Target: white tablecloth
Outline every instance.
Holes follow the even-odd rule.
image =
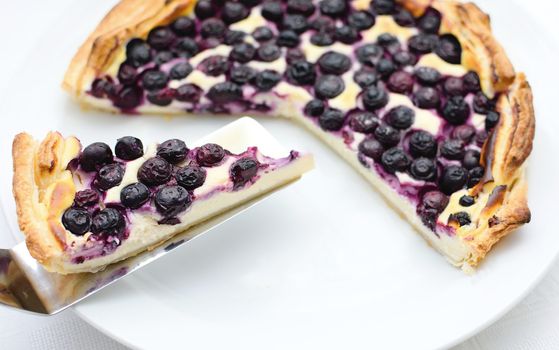
[[[536,350],[559,349],[559,260],[547,276],[528,297],[496,323],[475,336],[454,348],[454,350],[478,349],[505,350]],[[70,310],[53,317],[42,317],[30,315],[0,307],[0,349],[26,349],[55,350],[59,349],[104,350],[124,350],[128,348],[107,337],[80,319]],[[4,90],[12,74],[30,52],[41,37],[40,33],[57,20],[60,13],[72,0],[29,0],[24,2],[16,1],[0,1],[0,31],[2,35],[0,54],[0,91]],[[559,6],[553,1],[533,0],[524,4],[527,14],[538,17],[542,26],[557,36],[557,25],[555,17]],[[14,241],[4,232],[0,232],[0,246],[9,246]],[[8,171],[9,165],[4,164],[2,171]]]

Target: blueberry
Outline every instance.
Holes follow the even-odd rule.
[[[314,83],[316,79],[316,74],[315,69],[313,64],[307,61],[298,61],[290,65],[287,69],[287,76],[289,80],[298,85],[309,85]]]
[[[333,74],[340,75],[348,71],[351,67],[351,61],[348,56],[333,51],[329,51],[320,56],[317,62],[321,70],[325,74]]]
[[[93,81],[90,93],[94,96],[98,98],[101,98],[112,95],[114,91],[114,84],[104,79],[100,79],[98,78]]]
[[[178,40],[174,43],[173,49],[177,54],[178,56],[183,57],[189,58],[195,56],[199,51],[199,46],[192,38],[186,37]]]
[[[360,62],[366,65],[373,67],[378,63],[384,53],[382,48],[376,44],[366,44],[361,46],[355,50],[355,54]]]
[[[118,236],[124,231],[125,225],[125,221],[124,217],[120,212],[120,211],[114,208],[105,208],[94,215],[92,219],[91,231],[95,234],[102,234],[108,236]]]
[[[428,157],[430,158],[435,156],[437,152],[437,143],[435,139],[431,134],[427,132],[422,130],[414,131],[409,139],[409,148],[410,154],[414,157]]]
[[[131,65],[135,67],[139,67],[150,62],[151,60],[151,53],[149,45],[140,39],[132,39],[127,43],[126,48],[126,52],[127,60]]]
[[[199,165],[207,167],[211,167],[221,162],[225,155],[225,150],[220,146],[213,143],[209,143],[197,148],[196,159]]]
[[[302,15],[288,15],[283,18],[283,22],[282,26],[284,30],[290,30],[295,32],[296,33],[300,34],[304,32],[308,29],[308,25],[306,17]]]
[[[485,130],[481,130],[476,133],[474,140],[477,145],[481,147],[485,142],[487,139],[489,135],[487,131]]]
[[[463,159],[465,153],[464,146],[463,142],[458,139],[448,139],[443,141],[440,147],[440,152],[441,156],[447,159],[454,160],[459,160]]]
[[[378,81],[378,77],[376,73],[376,72],[363,69],[360,69],[354,73],[353,79],[361,88],[365,88],[370,86],[374,84]]]
[[[333,17],[340,17],[344,15],[348,8],[347,4],[345,0],[321,0],[319,3],[319,8],[321,13],[328,16]]]
[[[381,163],[386,171],[390,173],[403,172],[407,170],[410,164],[410,159],[401,148],[395,147],[387,150],[382,154],[381,159]]]
[[[481,90],[480,79],[477,73],[473,71],[470,71],[464,75],[462,79],[463,81],[463,85],[466,92],[476,93],[480,91]]]
[[[257,50],[257,58],[262,61],[267,62],[272,62],[278,59],[281,55],[281,49],[276,45],[271,43],[267,43],[260,46]]]
[[[234,45],[232,49],[229,57],[233,60],[242,63],[246,63],[252,60],[256,52],[254,46],[248,43],[242,43]]]
[[[344,26],[337,27],[335,31],[335,38],[339,41],[346,44],[352,44],[360,40],[361,38],[359,32],[354,28],[353,27],[344,25]]]
[[[147,41],[149,45],[157,50],[163,50],[169,48],[173,42],[175,38],[174,34],[169,27],[160,26],[153,29],[148,33]]]
[[[84,148],[80,156],[80,164],[82,169],[87,172],[95,171],[96,169],[113,162],[113,155],[111,149],[107,144],[100,142],[96,142],[91,144]]]
[[[261,0],[240,0],[240,2],[249,7],[253,7],[256,6],[261,3]]]
[[[433,86],[437,84],[440,80],[442,77],[440,73],[435,69],[430,67],[419,67],[415,70],[414,74],[420,84],[428,86]]]
[[[435,9],[431,7],[428,7],[423,14],[418,20],[418,28],[424,32],[434,34],[438,32],[441,22],[441,16],[440,12]]]
[[[345,118],[344,113],[338,109],[332,108],[326,108],[323,114],[318,117],[319,124],[323,130],[334,131],[340,130],[344,124]]]
[[[191,191],[203,185],[205,181],[207,173],[205,169],[201,167],[193,165],[189,165],[185,167],[180,169],[179,169],[175,175],[175,178],[178,184],[188,190]]]
[[[166,87],[168,82],[168,78],[167,74],[161,71],[157,70],[149,70],[143,74],[142,79],[142,85],[146,90],[151,91],[158,90]]]
[[[486,116],[485,122],[485,126],[486,130],[489,130],[495,127],[498,123],[500,118],[500,114],[494,111],[489,111]]]
[[[468,179],[468,171],[461,166],[453,165],[445,167],[440,178],[439,183],[440,188],[443,193],[450,195],[455,192],[461,189],[465,186]]]
[[[126,186],[121,190],[120,195],[120,200],[122,205],[126,207],[131,209],[135,209],[139,208],[145,204],[149,200],[150,194],[148,187],[141,183],[133,183]]]
[[[253,84],[259,91],[269,91],[278,84],[281,80],[281,75],[277,72],[273,70],[267,69],[258,73],[257,73],[254,79]]]
[[[197,67],[199,69],[209,76],[219,76],[225,73],[229,70],[230,66],[230,62],[228,61],[227,57],[219,55],[214,55],[206,58],[199,63]]]
[[[437,37],[436,35],[420,33],[409,38],[408,42],[408,46],[409,50],[415,53],[420,54],[426,54],[432,52],[437,46]]]
[[[437,169],[434,161],[428,158],[422,157],[415,159],[412,163],[410,167],[410,173],[413,178],[424,181],[434,181],[436,178],[436,173]]]
[[[147,96],[147,100],[151,103],[155,105],[162,106],[167,106],[171,104],[176,95],[176,90],[172,89],[165,88],[157,91],[148,93]]]
[[[430,87],[420,87],[415,91],[414,98],[414,102],[417,107],[424,109],[435,109],[439,108],[440,104],[440,95],[437,89]]]
[[[310,39],[310,41],[313,45],[323,47],[332,45],[334,42],[334,37],[330,34],[326,32],[321,31],[313,34]]]
[[[276,43],[278,46],[282,46],[291,48],[295,47],[300,44],[300,40],[299,35],[295,32],[291,30],[284,30],[279,33],[278,40],[277,38]]]
[[[371,110],[375,110],[384,107],[388,102],[388,95],[384,88],[375,85],[371,85],[363,92],[362,97],[363,104],[366,109]]]
[[[394,45],[399,43],[398,39],[395,35],[388,33],[382,33],[377,37],[377,41],[378,45],[382,45],[381,46],[386,48]]]
[[[125,169],[118,163],[113,163],[104,166],[100,168],[96,176],[94,181],[94,185],[98,188],[105,191],[120,184],[123,178]]]
[[[380,59],[376,65],[376,70],[379,75],[384,79],[388,78],[396,69],[395,65],[394,64],[390,59],[383,58],[381,59]]]
[[[245,65],[239,65],[241,66],[236,66],[231,69],[230,74],[230,80],[238,84],[242,85],[247,83],[253,79],[256,74],[255,70]]]
[[[208,18],[203,21],[201,25],[200,33],[203,38],[223,38],[225,34],[227,28],[223,21],[219,19],[215,18]]]
[[[244,19],[249,16],[249,11],[246,6],[239,2],[227,1],[224,5],[222,9],[221,16],[224,22],[228,24],[238,22]]]
[[[447,96],[462,96],[465,94],[463,82],[461,78],[455,77],[449,77],[444,81],[443,86],[443,90]]]
[[[390,147],[395,146],[399,143],[400,139],[400,132],[396,129],[389,125],[385,124],[380,124],[374,131],[374,135],[377,140],[386,147]]]
[[[454,138],[462,140],[466,144],[470,142],[475,134],[475,132],[476,132],[474,127],[469,125],[458,125],[460,126],[456,126],[452,132],[451,136]]]
[[[80,207],[88,206],[92,206],[96,204],[98,204],[100,197],[98,192],[92,189],[85,189],[75,193],[74,200],[74,205]]]
[[[227,30],[226,32],[223,40],[224,44],[229,45],[233,45],[243,43],[246,35],[247,34],[242,31],[234,30]]]
[[[113,96],[111,96],[114,106],[115,106],[123,110],[133,110],[141,104],[143,100],[143,90],[137,86],[118,86]]]
[[[372,10],[377,14],[382,15],[390,14],[394,13],[395,9],[396,9],[396,5],[394,0],[373,0],[370,5]]]
[[[176,89],[175,97],[178,101],[185,102],[197,103],[202,95],[202,89],[196,85],[188,83],[180,86]]]
[[[475,204],[475,198],[471,196],[467,195],[463,195],[459,200],[459,204],[462,206],[467,207],[473,206],[471,205]]]
[[[198,18],[202,20],[211,17],[215,14],[215,11],[212,5],[211,0],[198,0],[196,4],[194,10],[195,13]]]
[[[417,57],[413,54],[407,51],[400,51],[393,55],[393,60],[399,67],[412,66],[417,62]]]
[[[155,205],[157,209],[163,216],[168,217],[173,217],[182,212],[191,204],[192,200],[187,190],[181,186],[174,185],[170,186],[166,186],[159,189],[155,195]]]
[[[364,111],[358,111],[351,112],[348,119],[348,123],[351,129],[356,132],[369,134],[374,132],[378,126],[380,122],[376,114],[372,112]]]
[[[136,80],[137,76],[137,69],[131,65],[126,63],[122,63],[124,64],[121,64],[118,71],[117,76],[119,83],[128,85],[130,84],[134,84]]]
[[[310,27],[318,32],[331,33],[333,33],[335,29],[335,21],[331,18],[327,16],[318,16],[310,22]]]
[[[415,118],[415,114],[414,110],[408,107],[404,106],[398,106],[389,110],[384,117],[387,123],[393,127],[397,129],[405,130],[409,128],[413,125]]]
[[[296,62],[303,61],[305,60],[305,56],[303,52],[298,48],[289,48],[286,53],[286,57],[285,58],[288,65],[292,65]]]
[[[487,114],[489,110],[493,109],[493,104],[491,100],[482,92],[480,91],[474,96],[473,103],[473,108],[476,113],[483,114]]]
[[[438,45],[436,45],[435,52],[439,57],[448,62],[454,64],[460,64],[461,60],[462,49],[459,41],[454,35],[450,34],[444,34],[439,37]]]
[[[406,93],[410,93],[412,91],[414,82],[413,78],[410,73],[403,71],[396,71],[390,75],[387,86],[391,91],[402,94]]]
[[[212,86],[206,95],[212,102],[220,104],[238,101],[242,100],[243,96],[242,90],[240,86],[232,82],[225,82],[219,83]]]
[[[315,10],[315,6],[311,0],[288,0],[287,3],[287,13],[294,14],[299,14],[303,15],[307,17],[313,14]]]
[[[478,184],[484,175],[485,171],[483,167],[479,166],[474,168],[473,168],[468,171],[468,175],[469,179],[468,180],[468,188],[470,188]]]
[[[448,221],[449,223],[454,222],[458,223],[460,227],[463,226],[468,225],[472,222],[471,221],[470,215],[466,212],[461,211],[463,212],[460,212],[454,213],[450,215]]]
[[[445,102],[442,108],[442,115],[444,119],[453,125],[458,125],[462,124],[466,121],[470,114],[470,108],[469,106],[462,96],[453,96]]]
[[[157,156],[161,157],[171,164],[176,164],[186,159],[187,154],[189,151],[184,141],[177,139],[170,139],[158,145],[157,150]]]
[[[373,138],[366,138],[360,143],[358,147],[358,151],[362,154],[377,161],[380,160],[385,150],[382,144]]]
[[[404,27],[414,27],[416,23],[415,24],[415,19],[411,13],[405,9],[401,8],[396,11],[396,12],[393,16],[395,22]]]
[[[467,150],[464,155],[462,163],[463,167],[467,169],[472,169],[479,166],[480,157],[480,153],[478,151],[474,150]]]
[[[192,18],[185,16],[183,16],[178,18],[171,24],[171,28],[176,35],[181,36],[194,36],[196,33],[196,28],[194,20]]]
[[[255,29],[252,33],[253,38],[258,42],[262,42],[267,41],[273,39],[274,35],[273,31],[268,27],[264,26],[260,26]]]
[[[138,170],[137,176],[140,182],[144,183],[148,186],[155,186],[160,185],[165,183],[169,180],[171,176],[172,168],[171,164],[164,159],[160,157],[154,157],[147,160],[142,164]]]
[[[178,63],[171,68],[169,75],[170,79],[176,80],[180,80],[185,78],[192,72],[193,68],[188,62],[180,62],[182,63]]]
[[[244,157],[239,159],[233,163],[230,169],[230,177],[234,184],[234,188],[237,189],[243,186],[253,178],[257,175],[259,163],[256,159],[248,157]]]
[[[418,206],[417,211],[425,225],[433,230],[435,229],[437,218],[441,212],[445,209],[448,204],[449,200],[447,196],[442,193],[438,191],[429,191],[424,194],[422,198],[421,202]]]
[[[170,61],[174,58],[174,54],[170,51],[161,51],[157,53],[154,58],[154,63],[159,66],[164,64]]]
[[[360,31],[368,29],[373,26],[375,22],[375,18],[371,14],[366,11],[354,11],[349,14],[348,18],[348,22],[350,26]]]
[[[265,2],[262,4],[261,13],[264,18],[271,21],[276,22],[280,22],[283,17],[283,11],[281,3],[278,1],[268,1],[270,2]]]
[[[318,117],[323,114],[325,107],[325,106],[324,102],[318,99],[313,99],[307,103],[304,108],[304,113],[309,116],[312,117]]]
[[[316,81],[314,85],[314,90],[317,97],[321,99],[331,99],[337,96],[342,93],[345,87],[344,81],[339,76],[326,74],[320,76]]]
[[[91,218],[87,210],[80,208],[68,208],[64,213],[62,217],[62,222],[65,228],[73,234],[77,236],[82,236],[90,230],[91,222]]]

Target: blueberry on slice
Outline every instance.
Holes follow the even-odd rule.
[[[123,178],[125,169],[121,165],[117,163],[112,163],[114,164],[109,164],[102,167],[99,170],[94,181],[94,185],[98,188],[105,191],[120,184]]]
[[[409,148],[410,154],[414,157],[428,157],[430,158],[435,156],[437,152],[437,143],[435,139],[431,134],[427,132],[422,130],[417,131],[413,132],[409,139]]]
[[[345,115],[341,110],[333,108],[326,108],[323,114],[318,117],[319,124],[323,130],[332,131],[337,131],[341,129],[344,123],[345,119]]]
[[[287,3],[287,13],[294,14],[299,14],[303,15],[307,17],[311,15],[315,12],[315,6],[311,0],[288,0]]]
[[[257,41],[260,42],[264,42],[273,39],[274,35],[273,31],[268,27],[266,26],[260,26],[255,29],[252,33],[253,38]]]
[[[226,45],[233,45],[243,43],[246,35],[246,33],[242,31],[234,30],[227,30],[223,41]]]
[[[500,114],[494,111],[489,111],[486,116],[485,122],[485,126],[486,130],[489,130],[495,127],[498,123],[500,118]]]
[[[261,9],[261,13],[264,18],[271,21],[276,22],[280,22],[283,17],[283,12],[282,5],[280,1],[267,1],[269,2],[264,2]]]
[[[237,189],[243,186],[254,177],[255,177],[258,171],[258,167],[259,163],[256,159],[248,157],[244,157],[239,159],[233,163],[230,169],[230,177],[234,184],[234,188]]]
[[[225,150],[220,146],[216,144],[212,143],[207,143],[197,149],[196,154],[196,160],[199,165],[207,167],[211,167],[221,162],[225,155]]]
[[[183,57],[188,58],[195,56],[200,50],[198,45],[194,39],[187,37],[177,40],[173,46],[173,50],[179,57]]]
[[[344,25],[343,26],[337,27],[335,31],[335,38],[339,41],[345,44],[352,44],[360,40],[362,38],[361,37],[358,31],[354,28],[350,26]]]
[[[311,36],[310,41],[313,45],[323,47],[332,45],[335,41],[333,36],[329,33],[320,31],[315,33]]]
[[[194,10],[196,17],[202,20],[213,16],[215,13],[211,0],[198,0],[196,4]]]
[[[294,63],[289,66],[286,73],[289,80],[297,85],[307,85],[314,84],[316,78],[316,74],[315,69],[313,64],[305,60],[301,60]]]
[[[394,0],[375,0],[370,3],[371,10],[375,13],[379,15],[386,15],[394,13],[394,12],[396,8],[396,4]]]
[[[437,89],[432,87],[426,86],[428,87],[420,87],[415,91],[413,100],[415,105],[423,109],[438,109],[440,105],[440,99],[441,101],[440,95]]]
[[[160,26],[153,29],[149,32],[147,40],[148,44],[152,47],[157,50],[163,50],[169,48],[175,39],[175,35],[174,34],[169,27],[164,26]]]
[[[395,147],[387,150],[382,154],[381,159],[381,163],[386,171],[390,173],[403,172],[407,170],[410,164],[410,159],[401,148]]]
[[[355,111],[350,114],[348,118],[348,124],[352,130],[356,132],[368,134],[373,133],[380,123],[379,119],[375,113],[367,111]]]
[[[325,105],[323,101],[318,99],[313,99],[307,103],[304,108],[304,112],[307,116],[314,117],[318,117],[323,114],[323,113],[325,109]]]
[[[428,86],[433,86],[437,84],[440,80],[442,77],[440,73],[435,69],[430,67],[419,67],[415,70],[414,74],[420,84]]]
[[[393,60],[399,67],[412,66],[417,62],[417,58],[415,54],[408,52],[410,51],[400,51],[393,55]]]
[[[155,105],[162,106],[166,106],[170,105],[175,97],[176,93],[177,92],[173,89],[166,88],[153,92],[149,92],[147,95],[147,100],[151,103]]]
[[[230,58],[235,61],[242,63],[246,63],[252,60],[256,52],[254,46],[248,43],[240,43],[235,45],[234,45],[230,53]]]
[[[175,57],[172,51],[161,51],[157,53],[154,58],[154,61],[156,65],[160,66],[170,61]]]
[[[249,14],[249,10],[246,6],[239,2],[227,1],[224,5],[222,9],[221,16],[224,22],[228,24],[238,22],[246,18]]]
[[[378,62],[375,67],[378,74],[384,79],[388,78],[396,69],[396,67],[392,60],[385,58],[381,58]]]
[[[378,77],[375,71],[366,70],[364,69],[360,69],[354,73],[353,79],[361,88],[365,88],[377,83],[378,79]]]
[[[199,100],[203,92],[201,88],[194,84],[187,83],[182,85],[177,88],[175,93],[175,97],[178,101],[185,102],[197,103]]]
[[[136,80],[138,74],[137,73],[137,69],[132,65],[125,62],[125,63],[121,64],[117,73],[117,76],[119,83],[124,84],[134,84]]]
[[[113,156],[111,148],[107,144],[100,142],[95,142],[85,147],[80,156],[80,164],[82,169],[87,172],[95,171],[96,169],[113,162]]]
[[[256,71],[252,68],[248,66],[244,65],[239,65],[241,66],[236,66],[231,69],[230,74],[230,80],[237,84],[242,85],[247,83],[253,79],[256,74]]]
[[[91,222],[91,218],[87,210],[82,208],[68,208],[64,213],[62,217],[62,222],[65,228],[73,234],[77,236],[82,236],[90,230]]]
[[[141,183],[133,183],[126,186],[121,190],[120,195],[120,200],[122,205],[126,207],[131,209],[135,209],[139,208],[145,204],[149,200],[150,194],[148,187]]]
[[[321,99],[331,99],[341,94],[345,87],[344,81],[340,77],[335,75],[326,74],[320,76],[316,81],[314,85],[314,90],[317,97]]]
[[[363,92],[362,96],[362,100],[365,108],[372,111],[384,107],[388,102],[388,95],[386,91],[381,87],[375,85],[371,85]]]
[[[186,159],[187,154],[189,151],[184,141],[177,139],[170,139],[158,145],[157,150],[157,155],[172,164],[176,164]]]
[[[447,159],[454,160],[459,160],[463,159],[465,154],[464,145],[462,140],[456,139],[448,139],[443,141],[440,147],[440,152],[441,156]]]
[[[414,82],[413,77],[408,73],[404,71],[396,71],[390,75],[387,86],[391,91],[402,94],[409,93],[412,91]]]
[[[472,206],[474,203],[475,205],[475,198],[471,196],[467,195],[463,195],[459,200],[459,204],[462,206],[467,207]]]
[[[125,221],[124,217],[120,212],[120,211],[114,208],[105,208],[94,215],[92,219],[91,231],[95,234],[102,234],[106,236],[118,236],[124,231],[125,225]]]
[[[375,23],[375,19],[369,12],[365,11],[354,11],[349,14],[348,18],[348,22],[350,26],[360,31],[368,29],[372,27]]]
[[[449,99],[444,104],[442,108],[442,115],[444,119],[453,125],[458,125],[462,124],[466,121],[470,114],[470,108],[468,104],[462,96],[454,96]]]
[[[470,71],[467,73],[462,77],[463,83],[464,88],[466,92],[475,93],[479,92],[481,90],[480,79],[477,73],[473,71]]]
[[[196,33],[196,26],[195,22],[191,17],[183,16],[178,18],[171,24],[171,28],[176,35],[181,36],[194,36]]]
[[[460,64],[462,51],[461,44],[455,36],[451,34],[444,34],[439,37],[438,44],[436,45],[435,52],[440,58],[447,62],[454,64]]]
[[[444,81],[443,86],[443,90],[447,96],[463,96],[465,93],[465,91],[462,79],[458,77],[449,77]]]
[[[134,67],[139,67],[145,65],[151,61],[151,51],[149,45],[145,41],[136,38],[129,41],[126,46],[126,51],[127,61]]]
[[[281,55],[281,49],[276,45],[272,43],[267,43],[258,47],[256,55],[259,60],[266,62],[272,62],[278,59]]]
[[[452,132],[451,136],[454,138],[462,140],[465,144],[469,143],[475,135],[476,131],[474,127],[470,125],[458,125],[460,126],[456,126]]]
[[[468,188],[470,188],[474,186],[479,183],[484,175],[485,171],[483,167],[479,166],[473,168],[468,171]]]
[[[437,218],[439,215],[446,207],[448,205],[449,199],[446,195],[438,191],[429,191],[424,194],[419,205],[418,206],[417,211],[425,225],[433,230],[435,229]]]
[[[416,24],[415,18],[413,16],[409,11],[403,8],[399,8],[393,15],[394,21],[403,27],[414,27]]]
[[[230,67],[230,63],[226,57],[221,55],[213,55],[204,59],[198,64],[197,68],[204,72],[207,75],[216,77],[226,73]]]
[[[321,70],[325,74],[333,74],[340,75],[346,72],[350,69],[351,65],[351,61],[348,56],[334,51],[329,51],[320,56],[318,60],[318,64]]]
[[[189,165],[185,167],[180,169],[179,169],[175,175],[175,179],[179,185],[191,191],[203,185],[205,181],[207,172],[204,168],[197,166],[193,165]]]
[[[156,208],[163,216],[168,217],[173,217],[185,210],[192,202],[190,195],[186,189],[181,186],[174,185],[172,186],[166,186],[159,189],[155,195],[155,204]]]
[[[221,104],[238,101],[242,100],[243,96],[242,90],[240,86],[232,82],[226,82],[219,83],[211,87],[206,96],[210,100],[215,103]]]
[[[414,110],[408,107],[404,106],[398,106],[391,109],[386,113],[385,118],[386,122],[393,127],[397,129],[404,130],[410,128],[414,122],[415,118],[415,114]]]
[[[193,71],[193,67],[187,62],[180,62],[182,63],[178,63],[172,67],[169,73],[170,80],[171,79],[176,80],[180,80],[185,78]]]
[[[461,211],[463,212],[460,212],[454,213],[450,215],[448,220],[450,224],[450,222],[454,222],[458,223],[460,227],[463,226],[468,225],[472,222],[471,221],[470,215],[466,212]]]
[[[422,157],[415,159],[412,163],[410,167],[410,173],[413,178],[424,181],[434,181],[436,177],[436,171],[437,169],[434,161],[428,158]]]
[[[476,150],[467,150],[464,154],[464,156],[462,162],[463,167],[467,169],[472,169],[479,166],[480,158],[480,152]]]
[[[74,205],[80,207],[92,206],[98,203],[100,198],[99,193],[96,191],[92,189],[85,189],[75,193],[74,200]]]
[[[466,184],[468,180],[468,171],[464,168],[460,166],[454,165],[450,165],[443,169],[442,175],[439,180],[439,185],[442,192],[449,195],[463,188]]]
[[[398,144],[400,140],[400,132],[396,129],[389,125],[385,124],[381,124],[375,129],[374,134],[375,138],[382,144],[386,147],[390,147],[394,146]]]
[[[254,79],[253,84],[259,91],[269,91],[279,83],[281,79],[281,75],[277,72],[273,70],[267,69],[263,71],[258,73],[257,73]]]
[[[409,38],[408,43],[408,47],[411,52],[418,54],[426,54],[431,52],[437,47],[438,39],[436,35],[420,33]]]
[[[145,89],[149,91],[153,91],[161,89],[167,86],[168,78],[167,74],[161,71],[157,70],[149,70],[143,74],[142,79],[142,85]]]
[[[138,170],[137,176],[139,181],[150,187],[160,185],[166,183],[170,179],[172,171],[172,165],[164,159],[160,157],[154,157],[147,160],[142,164]]]
[[[113,95],[110,96],[112,100],[114,105],[122,110],[132,110],[139,106],[142,102],[143,98],[143,91],[140,87],[136,86],[125,86],[119,85]]]
[[[290,30],[296,33],[301,34],[305,32],[308,28],[308,23],[306,17],[302,15],[294,14],[293,15],[289,14],[283,18],[282,27],[285,30]]]
[[[423,14],[417,21],[417,25],[419,29],[426,33],[436,34],[438,31],[441,24],[441,16],[440,12],[435,9],[431,7],[428,7]]]
[[[384,146],[379,142],[373,138],[366,138],[359,144],[358,149],[359,153],[365,156],[373,159],[376,161],[380,160],[385,150]]]
[[[348,8],[348,3],[344,0],[321,0],[319,3],[319,8],[321,13],[328,16],[333,17],[339,17],[343,16],[346,12]]]
[[[208,18],[203,21],[201,25],[200,33],[203,38],[216,38],[220,39],[224,37],[227,28],[224,22],[219,19],[215,18]]]
[[[278,39],[277,37],[276,43],[278,46],[282,46],[286,47],[293,48],[299,45],[300,41],[299,35],[295,32],[291,30],[282,30],[279,34]]]
[[[366,44],[357,48],[355,52],[357,59],[363,64],[373,67],[378,63],[382,56],[384,51],[379,45],[375,44]]]

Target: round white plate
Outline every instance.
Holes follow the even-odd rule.
[[[75,308],[79,315],[104,332],[130,346],[143,349],[182,348],[205,349],[304,349],[313,348],[436,349],[456,344],[500,317],[526,294],[544,274],[559,251],[559,236],[554,228],[559,169],[555,154],[559,146],[555,95],[558,78],[551,59],[558,57],[536,24],[512,2],[482,1],[482,7],[492,14],[496,33],[517,67],[527,72],[536,96],[538,130],[529,173],[532,222],[500,243],[475,275],[469,276],[452,267],[423,241],[381,198],[361,177],[325,146],[304,130],[283,120],[260,120],[280,141],[289,147],[311,151],[316,155],[317,170],[267,201],[82,303]],[[0,220],[15,234],[19,235],[11,190],[10,147],[14,134],[25,129],[39,137],[53,129],[80,136],[85,145],[95,139],[113,143],[121,135],[133,134],[147,141],[178,137],[190,142],[230,122],[231,118],[184,118],[164,119],[156,117],[119,116],[83,111],[59,88],[64,71],[74,51],[111,5],[98,2],[75,1],[39,42],[2,98],[0,138],[1,146],[0,198],[4,215]]]

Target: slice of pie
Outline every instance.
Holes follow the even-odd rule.
[[[456,265],[465,267],[476,266],[499,239],[531,219],[527,205],[524,163],[531,151],[535,125],[531,90],[523,74],[515,72],[503,49],[492,35],[488,16],[473,4],[453,1],[329,0],[122,0],[103,20],[79,50],[69,66],[63,85],[82,105],[110,111],[133,113],[248,114],[290,118],[304,125],[329,145],[380,191],[432,245]]]
[[[76,137],[63,137],[59,132],[50,132],[41,143],[25,133],[17,135],[13,143],[14,175],[13,189],[16,200],[20,228],[24,232],[30,253],[49,270],[61,273],[94,272],[109,264],[137,254],[159,244],[194,225],[294,180],[313,167],[312,156],[295,151],[287,152],[281,157],[268,157],[254,143],[248,147],[241,137],[248,132],[271,137],[253,120],[241,120],[225,128],[207,142],[191,149],[181,139],[172,139],[145,147],[138,138],[128,136],[118,139],[113,151],[109,145],[97,141],[83,148]]]

